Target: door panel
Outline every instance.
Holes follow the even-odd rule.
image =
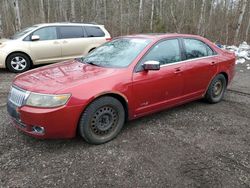
[[[173,105],[180,100],[182,95],[183,89],[183,79],[181,71],[183,64],[178,63],[180,64],[176,64],[163,67],[158,71],[143,71],[138,73],[134,73],[133,78],[133,92],[135,108],[135,114],[141,115],[165,108]]]
[[[208,45],[201,41],[196,39],[190,38],[184,38],[183,41],[184,46],[185,50],[185,54],[187,59],[186,64],[186,68],[184,72],[183,71],[184,81],[184,95],[188,95],[191,97],[200,96],[205,93],[209,83],[215,74],[217,70],[217,61],[218,63],[217,57],[215,53]]]
[[[208,85],[212,78],[215,74],[217,69],[217,61],[216,57],[206,57],[208,58],[204,58],[190,61],[186,62],[187,65],[183,74],[184,76],[184,94],[196,95],[200,95],[204,93],[206,90]]]
[[[57,36],[56,27],[46,27],[39,29],[32,34],[33,35],[37,35],[41,38],[37,41],[31,41],[29,42],[29,46],[32,56],[34,63],[43,63],[54,62],[60,58],[61,56],[61,45],[57,38]]]
[[[152,47],[149,51],[142,59],[138,65],[136,70],[138,71],[133,74],[133,86],[134,104],[135,114],[138,116],[168,107],[169,105],[173,105],[175,103],[181,98],[183,90],[183,85],[182,68],[184,68],[184,63],[181,63],[182,58],[178,39],[170,39],[161,41]],[[160,62],[161,68],[157,71],[147,71],[143,70],[143,63],[147,61],[153,61],[151,60]]]

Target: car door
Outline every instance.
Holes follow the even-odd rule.
[[[206,44],[204,42],[197,39],[191,38],[184,38],[183,41],[184,51],[186,58],[186,67],[184,71],[183,70],[184,82],[184,94],[188,97],[194,97],[201,96],[206,90],[208,85],[212,78],[215,74],[217,69],[217,65],[218,59],[215,52]]]
[[[45,63],[56,62],[61,56],[61,45],[58,40],[57,30],[55,26],[51,26],[47,27],[44,27],[37,30],[32,33],[29,37],[29,48],[31,53],[32,59],[34,64]],[[34,36],[39,36],[39,38],[34,41],[31,40],[33,35]]]
[[[62,59],[71,59],[77,57],[81,57],[84,53],[84,49],[86,48],[84,32],[82,26],[60,26],[58,27],[59,29],[60,42],[62,45]]]
[[[183,90],[183,84],[182,69],[184,65],[182,59],[180,47],[178,39],[170,39],[161,41],[152,47],[149,51],[141,60],[133,74],[133,93],[134,107],[136,116],[140,116],[151,112],[165,108],[174,104],[178,101],[182,94]],[[154,71],[146,71],[142,69],[143,63],[152,60],[160,62],[160,70]]]

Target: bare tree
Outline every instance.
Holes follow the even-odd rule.
[[[244,40],[250,43],[250,29],[249,16],[250,0],[160,0],[85,0],[0,0],[0,11],[2,23],[2,31],[4,36],[12,35],[15,31],[20,29],[21,25],[25,27],[42,22],[56,22],[67,21],[96,22],[102,24],[108,29],[113,36],[137,33],[160,32],[178,32],[203,35],[213,41],[220,40],[221,43],[227,44],[238,43]]]
[[[234,39],[234,43],[236,43],[238,39],[239,35],[239,33],[242,23],[243,17],[245,13],[246,10],[247,0],[243,0],[243,4],[242,5],[240,14],[238,19],[236,32],[235,33]]]
[[[17,0],[13,0],[13,4],[15,12],[15,30],[18,31],[21,29],[21,21],[20,14],[19,5],[19,1]]]
[[[139,28],[141,31],[142,23],[141,25],[141,21],[143,18],[143,0],[140,0],[139,7]]]
[[[250,19],[248,19],[248,23],[245,35],[245,41],[249,40],[248,39],[248,37],[250,30]]]
[[[71,17],[70,15],[71,21],[75,22],[76,20],[75,6],[75,0],[71,0]]]
[[[153,32],[153,27],[154,13],[154,9],[155,5],[154,4],[155,0],[152,0],[151,4],[152,2],[151,7],[151,12],[150,25],[150,31]]]
[[[42,0],[40,0],[40,7],[39,5],[40,9],[41,21],[41,22],[45,22],[45,16],[44,5],[44,1]]]
[[[204,16],[205,8],[206,0],[202,0],[202,2],[200,14],[199,20],[197,28],[197,33],[200,34],[201,34],[202,25],[204,22],[205,17]]]
[[[2,15],[0,11],[0,38],[4,37],[3,36],[3,30],[2,19]]]

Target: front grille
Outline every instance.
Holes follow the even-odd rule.
[[[26,98],[27,98],[29,94],[30,93],[26,91],[19,88],[13,87],[12,86],[9,94],[9,101],[13,103],[14,104],[19,107],[23,105]]]

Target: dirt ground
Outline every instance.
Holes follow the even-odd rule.
[[[209,187],[250,187],[250,71],[245,64],[237,65],[237,75],[221,103],[212,105],[199,101],[193,102],[168,110],[132,121],[127,123],[117,138],[106,144],[96,146],[87,144],[79,137],[68,140],[38,140],[25,135],[11,126],[6,111],[6,99],[8,90],[14,75],[4,70],[0,70],[0,187],[127,187],[200,187],[204,188]]]

